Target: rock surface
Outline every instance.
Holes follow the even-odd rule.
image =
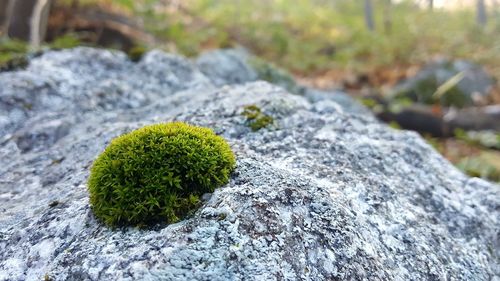
[[[214,85],[219,86],[230,84],[236,84],[260,80],[266,81],[281,87],[289,91],[290,93],[301,94],[309,90],[297,84],[288,72],[250,54],[244,49],[239,48],[237,49],[224,49],[204,52],[196,61],[196,63],[201,72],[211,79]]]
[[[428,64],[414,76],[404,81],[395,89],[395,93],[400,96],[405,96],[422,103],[436,103],[436,98],[432,96],[436,91],[438,87],[449,81],[455,76],[458,80],[455,86],[451,88],[441,96],[440,100],[441,104],[461,107],[475,105],[484,105],[486,102],[495,83],[494,79],[479,65],[465,60],[456,60],[440,59]]]
[[[394,130],[383,124],[347,97],[310,90],[305,96],[293,95],[266,82],[214,81],[188,60],[158,51],[149,52],[138,64],[131,63],[122,53],[83,48],[50,52],[32,60],[26,70],[0,73],[0,280],[154,280],[499,280],[500,186],[465,176],[440,156],[415,133]],[[147,124],[179,120],[212,128],[229,141],[238,159],[237,167],[229,184],[215,191],[192,217],[176,224],[148,229],[111,229],[96,221],[89,207],[86,183],[91,162],[114,137]],[[274,126],[253,132],[241,114],[245,105],[255,105],[274,118]]]

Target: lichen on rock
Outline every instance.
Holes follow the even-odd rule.
[[[257,131],[270,125],[274,122],[274,119],[270,116],[266,114],[262,113],[261,109],[258,106],[254,105],[247,105],[246,107],[245,105],[243,112],[241,113],[246,119],[246,121],[251,129],[254,131]]]
[[[415,133],[390,129],[346,95],[308,90],[305,96],[293,95],[282,88],[265,82],[222,83],[229,86],[219,87],[192,62],[184,58],[155,50],[147,53],[138,63],[132,63],[124,53],[86,48],[49,52],[33,59],[25,70],[0,73],[0,210],[0,280],[39,280],[47,276],[55,280],[402,280],[494,280],[499,277],[500,186],[483,180],[468,177],[456,169]],[[133,228],[111,229],[92,216],[87,183],[92,162],[114,138],[145,126],[174,120],[209,128],[229,142],[237,158],[236,167],[227,184],[208,195],[200,208],[191,216],[173,224],[144,229]],[[244,107],[253,103],[274,119],[277,129],[252,132],[241,114]],[[22,106],[26,101],[33,105],[30,111]],[[23,141],[31,135],[38,136],[31,142]],[[43,124],[53,124],[43,134]]]

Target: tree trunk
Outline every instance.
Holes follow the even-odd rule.
[[[9,0],[0,0],[0,33],[2,33],[4,25],[6,19],[8,6],[9,4]]]
[[[38,48],[43,41],[46,33],[49,14],[51,2],[51,0],[38,0],[35,6],[34,6],[30,24],[31,26],[30,31],[31,29],[30,36],[30,43],[33,47]]]
[[[486,130],[500,131],[500,105],[493,105],[482,107],[472,107],[456,110],[449,109],[444,112],[435,112],[432,107],[415,104],[396,113],[386,111],[377,114],[377,117],[386,122],[396,121],[402,128],[430,134],[437,137],[448,137],[453,136],[456,129],[479,131]]]
[[[11,12],[8,16],[9,19],[7,25],[7,33],[9,37],[23,40],[27,41],[30,39],[31,29],[30,21],[33,10],[33,8],[36,4],[37,0],[12,0],[14,4],[13,5]]]
[[[32,46],[39,47],[45,36],[50,8],[52,0],[0,0],[0,7],[3,13],[0,12],[0,19],[3,19],[2,29],[9,37],[30,42]]]
[[[0,0],[0,36],[8,35],[7,34],[8,24],[10,20],[14,6],[15,0]]]
[[[392,10],[391,12],[392,6],[392,2],[391,0],[387,0],[385,1],[384,10],[384,29],[386,34],[391,34],[392,30]]]
[[[493,5],[492,3],[493,7],[494,14],[495,16],[497,21],[500,21],[500,1],[498,0],[493,0]]]
[[[365,20],[366,25],[368,29],[368,30],[373,31],[375,30],[375,27],[373,13],[373,8],[372,1],[370,0],[365,0],[364,2]]]
[[[429,10],[431,10],[432,11],[434,7],[434,1],[432,0],[428,0],[428,4]]]
[[[477,14],[476,18],[477,24],[481,26],[485,26],[487,22],[487,16],[485,2],[484,0],[477,0]]]

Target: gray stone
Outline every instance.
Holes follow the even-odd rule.
[[[305,88],[297,84],[288,72],[272,64],[250,54],[245,49],[239,48],[234,49],[228,49],[208,51],[204,53],[196,60],[196,64],[205,75],[217,86],[238,84],[260,80],[266,81],[284,88],[294,94],[304,94]]]
[[[398,85],[394,91],[396,95],[408,97],[416,101],[430,104],[437,103],[436,99],[432,97],[438,87],[442,85],[457,74],[462,73],[463,77],[458,83],[442,96],[441,101],[444,105],[450,105],[459,107],[484,104],[490,94],[492,88],[495,83],[495,81],[481,66],[465,60],[454,60],[440,59],[426,65],[414,76],[404,81]]]
[[[251,55],[243,49],[226,49],[224,50],[217,50],[205,52],[197,58],[196,63],[201,72],[205,74],[216,86],[223,86],[227,84],[239,84],[247,82],[256,81],[258,78],[257,72],[247,63]]]
[[[47,150],[60,139],[67,135],[70,131],[70,127],[74,121],[70,116],[64,116],[61,118],[41,118],[43,119],[34,118],[30,119],[24,127],[18,131],[16,133],[13,138],[16,143],[18,148],[23,152],[37,149],[42,150]]]
[[[0,141],[0,280],[40,280],[46,277],[55,280],[434,280],[491,280],[499,277],[500,186],[478,179],[464,176],[415,133],[395,130],[377,121],[371,114],[355,108],[354,101],[343,95],[341,100],[322,98],[315,99],[290,94],[283,89],[264,82],[253,82],[217,88],[188,60],[157,51],[148,53],[138,65],[131,64],[123,54],[101,50],[78,48],[72,50],[48,53],[32,60],[27,70],[1,74],[0,105],[9,113],[23,106],[16,103],[16,94],[36,98],[39,89],[44,88],[47,101],[25,99],[34,105],[19,119],[12,119],[0,129],[7,134]],[[237,157],[237,167],[228,184],[216,190],[193,216],[175,224],[148,229],[110,229],[95,219],[89,206],[86,183],[91,163],[114,137],[147,124],[179,120],[211,128],[228,140]],[[275,119],[275,126],[252,132],[242,115],[243,107],[252,104]],[[41,132],[45,125],[56,135],[47,142],[34,141],[31,149],[24,149],[15,136]],[[105,87],[112,96],[100,96],[97,89]],[[64,127],[64,133],[58,134],[59,125]],[[57,98],[55,104],[49,103],[51,97]]]
[[[185,89],[203,88],[211,86],[208,79],[188,61],[180,57],[158,51],[150,51],[139,63],[135,64],[126,59],[126,55],[120,52],[87,48],[78,48],[77,55],[72,50],[56,51],[49,51],[42,56],[32,60],[26,70],[1,73],[0,82],[0,135],[13,133],[24,121],[40,112],[67,112],[73,110],[77,112],[101,110],[128,109],[144,106],[156,100],[175,92]]]
[[[316,109],[322,111],[328,110],[332,105],[336,105],[340,106],[343,110],[347,112],[365,115],[371,115],[370,110],[363,106],[359,103],[353,100],[350,96],[345,93],[338,91],[327,91],[307,88],[304,93],[304,97],[314,104]]]

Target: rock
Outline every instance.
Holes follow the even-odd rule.
[[[440,103],[447,106],[463,107],[473,105],[483,105],[487,100],[491,90],[496,81],[480,66],[471,62],[463,60],[454,60],[440,59],[423,67],[423,69],[414,76],[402,82],[394,91],[397,98],[406,97],[418,102],[429,104]],[[442,85],[458,74],[463,72],[463,78],[439,98],[433,97],[438,87]]]
[[[340,100],[303,98],[265,82],[253,82],[217,87],[194,64],[183,58],[155,51],[149,53],[137,64],[133,64],[121,53],[84,48],[48,53],[32,60],[26,70],[0,74],[0,104],[2,117],[20,109],[20,117],[1,124],[0,163],[0,280],[226,280],[491,280],[499,277],[500,186],[478,179],[465,176],[444,159],[415,133],[395,130],[377,121],[370,113],[355,109],[353,101],[344,95]],[[207,201],[192,217],[172,225],[160,225],[150,229],[110,229],[95,219],[88,204],[87,179],[91,163],[114,137],[147,124],[179,120],[211,128],[228,140],[237,157],[237,167],[229,184],[204,197]],[[254,105],[274,119],[274,126],[252,131],[241,113],[246,105]],[[24,149],[15,136],[36,135],[45,128],[53,135]],[[31,102],[31,110],[23,109],[22,102]],[[104,86],[112,95],[99,94]],[[57,133],[61,125],[64,133]]]
[[[97,109],[111,110],[116,109],[129,109],[144,106],[158,99],[177,91],[189,88],[202,88],[211,86],[208,79],[190,63],[184,59],[173,55],[155,51],[150,52],[137,64],[127,60],[124,53],[112,51],[104,51],[88,48],[79,48],[77,57],[72,50],[56,51],[50,51],[38,58],[33,59],[26,70],[2,73],[0,77],[0,126],[0,135],[9,134],[18,129],[29,118],[41,112],[61,112],[82,111],[91,112]]]
[[[239,48],[235,49],[229,49],[209,51],[204,53],[198,58],[196,62],[202,73],[209,77],[214,84],[218,86],[222,86],[228,84],[236,84],[261,80],[266,81],[284,88],[291,93],[298,94],[303,94],[305,89],[297,84],[288,72],[248,53],[245,49]]]
[[[223,50],[217,50],[205,52],[197,58],[196,63],[201,72],[207,76],[216,86],[223,86],[227,84],[239,84],[247,82],[256,81],[258,77],[257,73],[247,62],[251,55],[243,49],[227,49]]]
[[[364,115],[371,115],[370,110],[363,106],[359,103],[353,100],[350,96],[345,93],[338,91],[326,91],[308,88],[305,91],[304,97],[314,104],[316,108],[321,111],[326,110],[332,105],[336,105],[341,107],[345,111],[350,113],[354,113]]]
[[[40,120],[29,120],[27,125],[17,132],[14,138],[18,148],[23,152],[25,152],[36,149],[42,149],[44,150],[54,144],[69,133],[70,127],[72,125],[68,119],[71,119],[68,117],[52,120],[41,123]]]

